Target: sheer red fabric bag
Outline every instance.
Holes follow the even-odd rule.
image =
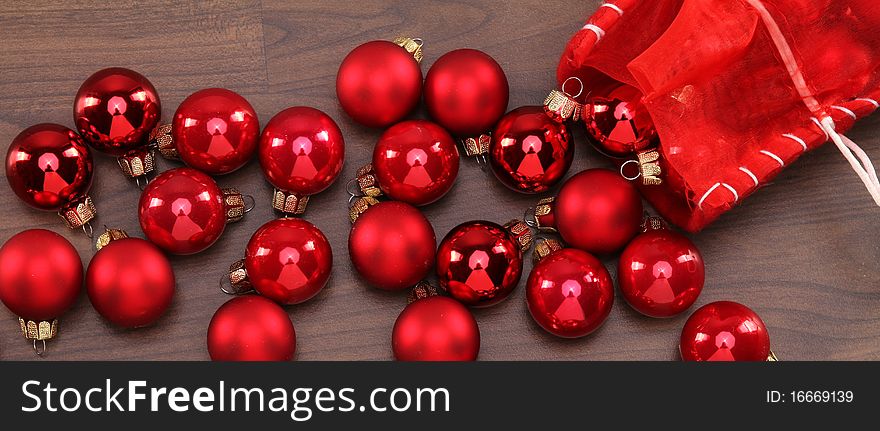
[[[877,110],[880,87],[880,5],[876,0],[621,0],[601,6],[567,45],[556,75],[561,86],[568,77],[579,77],[589,88],[619,81],[640,88],[660,138],[662,185],[639,185],[646,199],[669,221],[689,231],[699,231],[770,180],[806,152],[831,139],[843,153],[880,206],[880,184],[867,156],[842,134],[859,119]]]

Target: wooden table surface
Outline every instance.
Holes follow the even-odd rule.
[[[72,128],[71,103],[81,82],[94,71],[111,66],[131,67],[147,76],[159,90],[166,120],[188,94],[205,87],[225,87],[241,93],[253,104],[263,124],[287,106],[306,105],[322,109],[336,119],[346,138],[347,158],[342,176],[330,189],[312,199],[306,217],[324,231],[335,250],[333,275],[328,286],[310,302],[286,308],[297,329],[297,360],[389,360],[391,326],[406,302],[404,294],[385,293],[366,286],[354,272],[347,254],[348,221],[345,182],[369,158],[380,131],[363,128],[347,118],[336,103],[334,82],[338,65],[348,51],[363,42],[407,34],[425,39],[424,72],[442,53],[465,46],[485,50],[505,68],[510,84],[510,107],[539,103],[554,84],[554,71],[565,43],[601,0],[449,1],[234,1],[89,2],[77,0],[47,4],[15,0],[4,4],[0,16],[0,137],[3,154],[16,133],[37,122],[56,122]],[[769,327],[773,349],[782,360],[879,360],[880,352],[880,212],[834,146],[826,146],[801,159],[776,180],[694,238],[707,264],[707,281],[697,306],[718,300],[737,300],[757,310]],[[247,240],[259,226],[274,217],[270,205],[271,191],[254,160],[241,170],[217,179],[221,186],[236,186],[259,203],[243,222],[229,226],[217,244],[199,255],[171,258],[178,282],[173,306],[154,327],[123,331],[108,324],[94,311],[85,294],[61,320],[59,336],[51,342],[47,360],[208,360],[204,334],[213,312],[229,298],[218,290],[217,281],[231,262],[241,257]],[[561,340],[546,334],[529,318],[522,283],[506,302],[475,312],[482,334],[481,360],[676,360],[677,336],[688,315],[658,321],[636,314],[618,295],[611,316],[599,331],[581,340]],[[443,200],[424,209],[440,238],[462,221],[483,218],[501,222],[520,216],[537,198],[511,193],[470,161],[464,161],[456,186]],[[142,236],[135,212],[140,190],[123,178],[112,158],[96,154],[96,174],[92,194],[100,212],[95,224],[123,228],[133,235]],[[94,253],[93,242],[79,232],[66,230],[57,215],[29,209],[4,185],[0,186],[0,241],[27,228],[46,228],[61,233],[77,247],[86,266]],[[21,338],[16,317],[0,306],[0,359],[33,360],[30,343]],[[862,121],[849,135],[880,162],[880,119],[876,116]],[[577,153],[570,174],[606,163],[577,132]],[[614,257],[604,259],[611,273],[617,272]],[[160,170],[179,165],[162,160]]]

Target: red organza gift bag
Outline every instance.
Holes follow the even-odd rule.
[[[841,134],[877,108],[880,95],[880,1],[871,0],[619,0],[602,6],[568,44],[558,67],[559,84],[571,77],[578,77],[587,85],[612,79],[639,88],[659,134],[663,184],[640,186],[644,196],[666,219],[689,231],[699,231],[795,161],[800,155],[830,140],[839,148],[880,206],[880,188],[874,168],[863,151]]]

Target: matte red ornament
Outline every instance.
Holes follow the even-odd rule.
[[[441,242],[437,252],[436,270],[440,285],[454,298],[466,305],[480,307],[491,306],[505,299],[513,290],[520,280],[523,264],[521,248],[505,228],[495,223],[487,221],[469,221],[461,224],[451,230]]]
[[[77,93],[73,107],[74,122],[79,132],[92,147],[99,151],[119,157],[129,150],[145,145],[148,134],[158,125],[161,114],[161,106],[157,91],[149,80],[137,72],[123,68],[115,67],[101,70],[93,74],[82,84]]]
[[[642,219],[643,209],[641,198],[635,187],[616,172],[605,169],[589,169],[570,178],[563,184],[554,205],[556,227],[565,242],[572,247],[593,253],[602,254],[615,252],[624,247],[637,233]]]
[[[459,49],[445,54],[435,61],[427,73],[424,85],[424,97],[429,113],[434,120],[453,134],[463,137],[472,137],[490,131],[497,121],[506,112],[509,98],[509,88],[506,76],[500,65],[490,56],[481,51],[472,49]]]
[[[171,303],[175,289],[175,277],[170,263],[163,253],[153,244],[143,239],[130,237],[110,241],[99,249],[90,262],[86,274],[86,287],[89,298],[96,311],[113,324],[126,328],[135,328],[150,325],[157,321],[167,309]]]
[[[681,358],[686,361],[766,361],[772,357],[769,334],[764,323],[756,313],[744,305],[729,301],[721,301],[708,304],[696,310],[688,319],[682,331],[680,343]]]
[[[374,205],[358,216],[353,225],[349,238],[349,255],[356,270],[371,285],[384,290],[399,290],[412,287],[426,276],[434,263],[435,256],[436,238],[432,225],[418,209],[406,203],[394,201],[386,201]]]
[[[414,120],[398,123],[385,131],[376,145],[373,153],[372,166],[378,180],[382,192],[390,198],[418,206],[430,204],[441,198],[452,188],[459,170],[459,153],[453,138],[441,127],[431,122],[423,120]]]
[[[304,211],[308,196],[321,192],[331,185],[337,178],[343,166],[345,147],[343,135],[336,123],[326,113],[313,108],[300,106],[288,108],[274,116],[265,127],[262,133],[259,145],[259,158],[262,169],[267,179],[276,189],[273,205],[277,210],[287,213],[300,213]]]
[[[49,123],[44,123],[29,127],[16,136],[8,149],[6,163],[6,176],[11,188],[20,199],[30,206],[42,210],[57,211],[86,197],[92,182],[94,166],[91,154],[81,138],[73,131],[63,126]]]
[[[627,85],[621,85],[610,89],[605,96],[592,92],[586,104],[587,112],[585,118],[588,134],[593,140],[599,150],[609,156],[618,158],[631,157],[640,151],[656,146],[658,142],[658,136],[652,119],[642,100],[642,93],[634,87]]]
[[[209,325],[207,335],[207,344],[210,357],[215,361],[289,361],[294,357],[296,346],[296,336],[294,327],[287,313],[277,303],[258,295],[246,295],[231,299],[220,307],[215,313]]]
[[[37,349],[36,341],[43,341],[43,351],[45,351],[45,341],[55,336],[58,324],[57,319],[74,304],[82,288],[83,276],[82,262],[75,248],[62,236],[50,231],[41,229],[31,229],[20,232],[8,239],[0,249],[0,300],[11,312],[19,317],[23,335],[33,342],[34,350],[39,354],[43,353]]]
[[[283,218],[270,221],[258,229],[251,238],[247,246],[245,261],[245,267],[250,284],[259,294],[282,304],[296,304],[304,302],[313,297],[327,284],[331,274],[333,258],[331,246],[324,234],[315,226],[307,221],[296,218]]]
[[[151,181],[141,195],[138,214],[141,227],[147,239],[166,251],[176,254],[193,254],[205,250],[215,242],[224,231],[227,221],[226,206],[224,200],[224,193],[209,175],[191,168],[176,168],[164,172]]]
[[[533,318],[543,329],[556,336],[567,338],[583,337],[591,333],[603,324],[611,312],[614,296],[612,279],[601,261],[587,252],[570,248],[565,248],[554,252],[543,258],[535,265],[528,279],[526,289],[528,308]]]
[[[413,110],[421,97],[422,85],[422,74],[419,63],[421,52],[416,56],[396,43],[378,40],[365,43],[352,50],[341,63],[336,80],[336,93],[341,106],[350,117],[359,123],[371,127],[385,127],[397,122]]]
[[[240,168],[248,162],[256,151],[260,130],[260,126],[255,110],[245,98],[234,92],[223,88],[208,88],[193,93],[182,102],[175,113],[172,125],[173,144],[180,159],[189,166],[213,175],[227,174]]]
[[[698,249],[689,239],[664,227],[656,229],[651,228],[635,237],[627,246],[621,254],[618,267],[618,283],[625,299],[634,309],[647,316],[661,318],[674,316],[688,309],[697,299],[703,288],[705,276],[704,262]]]
[[[480,332],[476,321],[470,311],[460,303],[450,298],[442,296],[432,296],[427,298],[419,299],[409,304],[396,319],[392,334],[392,348],[395,358],[400,361],[475,361],[478,355],[480,346]]]
[[[500,119],[494,130],[489,152],[489,162],[496,177],[505,185],[515,191],[526,193],[539,193],[547,191],[564,177],[572,163],[574,148],[571,144],[569,131],[565,124],[550,117],[542,106],[524,106],[510,112]]]

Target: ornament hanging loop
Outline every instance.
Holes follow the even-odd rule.
[[[242,199],[244,202],[244,206],[243,211],[245,214],[248,213],[254,209],[256,205],[255,199],[253,196],[249,195],[242,195]]]
[[[45,339],[41,340],[33,339],[33,343],[32,346],[34,351],[36,355],[42,357],[45,353],[47,350],[47,344]],[[39,340],[42,344],[42,348],[38,348],[38,342]]]
[[[524,210],[523,219],[527,226],[533,229],[538,229],[539,225],[536,219],[535,214],[535,207],[529,207]]]
[[[566,79],[563,83],[561,87],[562,92],[567,95],[573,99],[576,99],[583,94],[584,86],[583,81],[579,78],[573,76]],[[570,81],[575,81],[580,86],[576,94],[573,94],[567,91],[566,90],[566,86]]]
[[[93,239],[93,228],[90,222],[87,222],[82,225],[82,230],[87,237],[91,239],[92,237]]]
[[[635,175],[626,175],[627,167],[628,166],[634,165],[638,168],[638,161],[634,160],[628,160],[621,165],[620,169],[620,173],[623,178],[629,181],[635,181],[641,177],[641,172],[636,171]]]

